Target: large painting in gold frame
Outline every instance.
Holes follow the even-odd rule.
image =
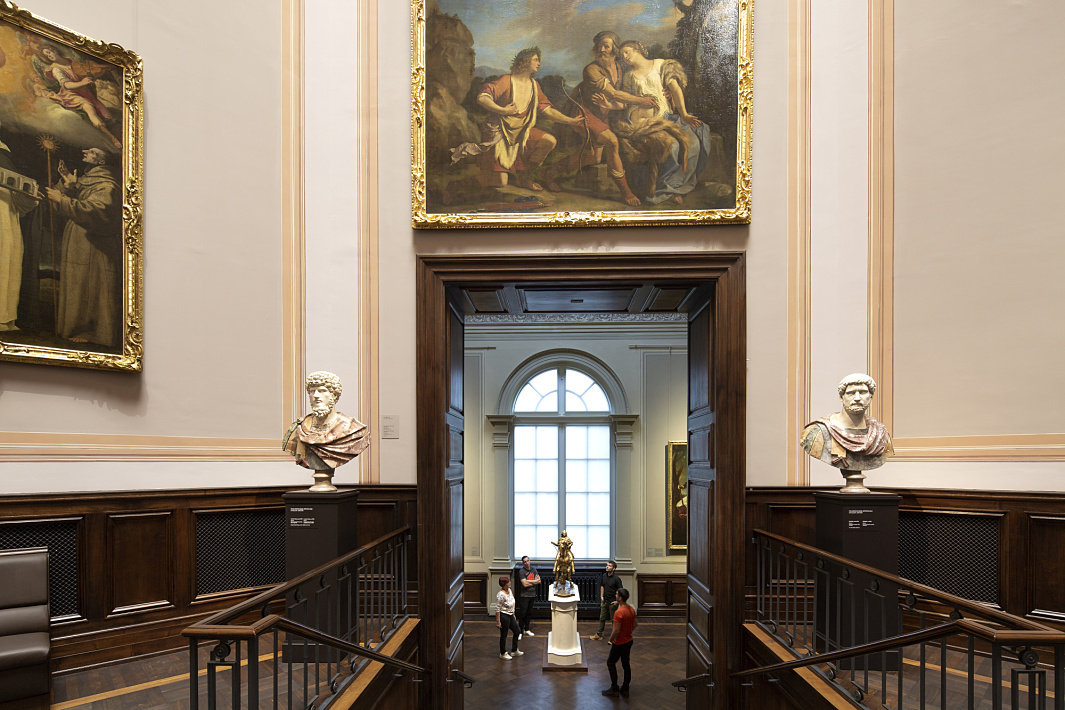
[[[688,504],[687,467],[688,459],[686,442],[668,442],[666,448],[666,494],[667,548],[670,553],[682,553],[687,551],[687,520]]]
[[[119,46],[89,38],[0,0],[0,187],[0,360],[126,371],[142,370],[142,214],[143,136],[142,61],[138,55]]]
[[[670,225],[749,223],[751,218],[752,0],[567,0],[412,0],[412,223],[415,228],[441,228]]]

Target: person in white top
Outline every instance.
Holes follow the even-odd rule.
[[[500,630],[500,639],[499,644],[500,658],[507,660],[524,654],[517,648],[520,631],[519,627],[514,615],[515,611],[515,598],[510,587],[510,577],[502,576],[499,580],[500,590],[497,595],[496,602],[496,616],[497,626]],[[506,652],[505,646],[508,630],[512,633],[512,641],[510,653]]]

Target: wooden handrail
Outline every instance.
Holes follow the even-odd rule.
[[[276,622],[276,627],[312,641],[336,648],[358,656],[420,674],[429,674],[428,670],[421,667],[337,638],[320,632],[311,628],[284,618],[279,618]]]
[[[874,568],[799,542],[756,528],[753,533],[847,566],[853,569],[864,572],[959,609],[963,609],[976,615],[991,619],[1005,626],[1040,632],[1058,633],[1055,629],[1035,622],[994,609],[988,606],[959,597],[893,574]]]
[[[262,605],[280,597],[304,583],[352,560],[394,537],[410,532],[410,525],[405,525],[400,528],[377,539],[357,549],[289,581],[271,588],[243,602],[221,611],[202,620],[185,629],[182,634],[187,637],[218,636],[221,630],[225,636],[233,638],[237,637],[236,629],[245,630],[251,627],[229,626],[228,622],[245,614],[258,610]],[[215,627],[210,634],[200,633],[210,627]]]
[[[799,659],[732,673],[731,677],[739,678],[814,665],[892,650],[909,645],[937,639],[963,632],[969,633],[996,644],[1023,645],[1041,645],[1065,643],[1065,633],[1054,631],[1047,632],[1035,631],[1007,631],[992,629],[971,620],[962,619],[916,631],[827,653],[809,655]]]
[[[814,665],[895,649],[912,644],[935,639],[951,635],[959,630],[959,621],[953,621],[947,623],[912,632],[827,653],[809,655],[795,660],[732,673],[731,677],[739,678]]]

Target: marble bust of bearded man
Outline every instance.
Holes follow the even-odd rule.
[[[368,428],[359,421],[336,410],[336,404],[342,392],[342,386],[339,376],[329,372],[320,371],[309,374],[305,383],[312,410],[310,414],[292,424],[283,437],[283,449],[294,456],[297,464],[314,471],[315,485],[309,490],[320,491],[332,491],[337,489],[330,483],[334,469],[346,463],[366,449],[369,443]]]

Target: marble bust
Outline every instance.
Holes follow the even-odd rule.
[[[329,372],[320,371],[309,374],[305,384],[311,406],[311,413],[293,423],[284,436],[282,448],[296,458],[296,463],[315,472],[313,476],[315,484],[308,490],[322,492],[338,490],[331,483],[334,469],[346,463],[366,449],[369,443],[368,428],[359,421],[336,410],[336,404],[342,392],[342,386],[339,376]]]
[[[811,456],[840,469],[847,481],[843,492],[869,492],[863,483],[865,476],[859,472],[878,468],[894,453],[890,436],[883,424],[868,416],[867,412],[876,390],[876,382],[866,374],[856,373],[843,378],[837,388],[842,404],[842,410],[814,421],[804,428],[800,441],[802,448]]]

